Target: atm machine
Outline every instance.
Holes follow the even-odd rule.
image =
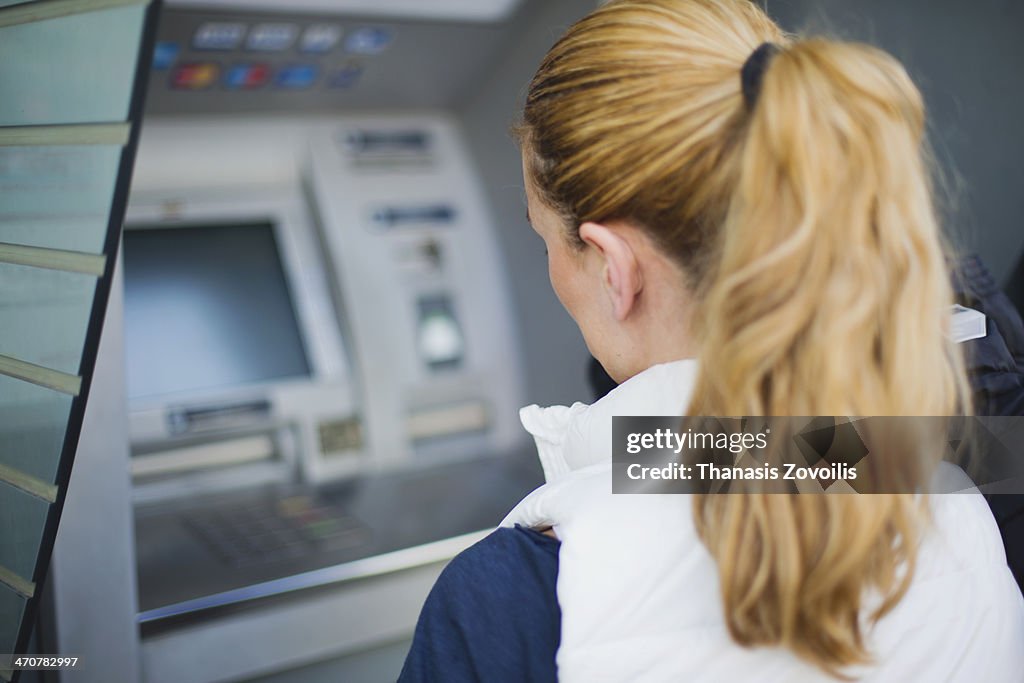
[[[493,57],[507,39],[519,2],[446,3],[469,14],[444,20],[422,16],[424,3],[393,3],[401,15],[282,12],[229,2],[167,6],[161,19],[148,105],[122,243],[124,357],[141,677],[148,682],[295,680],[301,668],[329,662],[332,680],[387,680],[367,672],[366,658],[391,646],[393,654],[378,669],[394,676],[426,593],[447,560],[494,528],[511,507],[542,480],[532,443],[519,424],[518,409],[525,401],[519,336],[494,218],[460,120],[445,106],[475,73],[473,58]],[[441,55],[409,74],[389,72],[425,46]],[[429,77],[445,92],[425,92],[415,80]]]
[[[455,126],[441,117],[336,119],[306,125],[300,188],[252,193],[231,190],[141,195],[130,204],[123,241],[125,346],[142,659],[146,680],[224,680],[273,669],[289,659],[307,659],[407,633],[439,564],[482,535],[539,481],[517,415],[522,395],[516,336],[488,213]]]

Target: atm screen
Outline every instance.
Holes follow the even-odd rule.
[[[271,223],[256,224],[129,229],[124,232],[125,336],[128,396],[132,399],[307,376],[311,373]]]

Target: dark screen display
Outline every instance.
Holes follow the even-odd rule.
[[[125,312],[125,336],[128,395],[133,399],[186,391],[215,388],[311,375],[271,224],[260,224],[131,229],[124,232]]]

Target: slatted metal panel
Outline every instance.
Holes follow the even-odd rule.
[[[25,652],[42,580],[46,574],[88,395],[126,201],[158,8],[148,0],[40,0],[25,2],[0,1],[0,377],[0,654]],[[13,680],[19,675],[0,661],[0,679]]]

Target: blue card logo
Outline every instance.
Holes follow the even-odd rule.
[[[345,48],[347,52],[358,54],[379,54],[388,48],[393,40],[393,35],[390,30],[382,27],[364,27],[356,30],[345,40]]]
[[[299,64],[286,66],[279,70],[276,79],[276,86],[288,89],[303,89],[312,86],[316,80],[318,73],[318,69],[316,65],[312,64]]]

